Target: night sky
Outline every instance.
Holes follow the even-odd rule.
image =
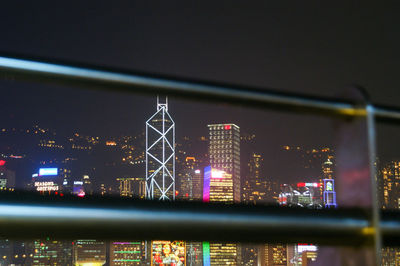
[[[352,1],[336,1],[332,3],[289,1],[254,2],[250,4],[246,1],[194,1],[178,3],[174,1],[155,3],[151,1],[120,1],[111,4],[104,1],[81,1],[61,3],[50,1],[16,3],[10,2],[2,3],[0,21],[1,32],[0,51],[21,54],[123,68],[136,71],[162,74],[195,79],[272,88],[284,91],[332,96],[338,95],[352,84],[359,84],[367,88],[374,102],[398,106],[400,81],[398,70],[400,39],[398,9],[389,3],[359,4]],[[35,122],[64,131],[78,130],[89,135],[113,135],[138,133],[144,129],[144,122],[155,110],[155,98],[119,93],[84,91],[45,85],[8,81],[0,81],[2,125],[28,126]],[[185,135],[195,136],[206,135],[206,124],[218,122],[232,122],[240,125],[242,133],[257,134],[257,152],[264,153],[266,162],[273,161],[275,149],[280,145],[325,146],[334,143],[331,121],[319,117],[282,114],[276,112],[244,109],[240,107],[192,102],[170,99],[170,113],[175,119],[178,139]],[[380,156],[389,159],[397,156],[397,143],[393,141],[400,129],[382,125],[379,132]]]

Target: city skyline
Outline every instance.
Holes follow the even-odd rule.
[[[108,162],[103,166],[115,169],[122,165],[135,166],[146,164],[146,178],[148,168],[152,174],[160,169],[148,167],[151,160],[166,152],[164,148],[153,151],[152,148],[161,143],[160,148],[168,144],[172,152],[167,155],[166,165],[177,147],[176,157],[178,165],[177,170],[179,177],[186,176],[193,189],[195,185],[194,179],[196,171],[207,165],[211,167],[203,169],[204,183],[203,202],[206,194],[206,175],[210,179],[214,178],[207,187],[209,201],[232,203],[246,201],[254,204],[277,203],[279,187],[288,188],[283,202],[279,194],[279,204],[291,206],[322,206],[322,186],[328,186],[321,179],[335,180],[334,165],[335,157],[333,148],[325,146],[321,148],[305,148],[300,146],[280,145],[278,150],[285,156],[288,163],[282,168],[283,160],[279,166],[281,173],[288,170],[297,173],[291,181],[297,182],[297,188],[307,188],[297,196],[298,191],[294,189],[280,175],[274,178],[265,173],[265,168],[261,168],[265,155],[255,153],[254,148],[257,144],[257,138],[255,134],[240,135],[239,126],[228,121],[217,124],[207,124],[206,135],[195,138],[185,136],[175,145],[175,125],[168,112],[168,105],[157,102],[157,112],[146,121],[146,134],[141,133],[135,136],[103,137],[82,135],[76,132],[69,136],[64,134],[60,135],[53,130],[36,125],[28,129],[0,128],[0,136],[28,135],[34,137],[34,147],[43,152],[35,154],[16,154],[9,143],[7,160],[25,160],[52,154],[59,159],[39,159],[36,163],[36,167],[43,167],[37,172],[47,171],[50,178],[47,182],[34,182],[34,186],[41,192],[50,190],[66,192],[52,182],[52,176],[63,177],[65,188],[73,189],[73,194],[80,196],[90,195],[87,184],[91,186],[100,177],[81,170],[81,180],[70,180],[77,172],[65,166],[74,161],[81,164],[86,156],[103,152],[112,158],[117,155],[119,162]],[[211,262],[229,261],[238,265],[246,260],[251,266],[257,257],[265,256],[265,264],[272,258],[288,262],[299,259],[303,252],[297,245],[259,246],[235,244],[209,243],[210,255],[202,254],[209,257]],[[79,254],[74,245],[71,250],[68,244],[52,240],[44,244],[38,241],[33,243],[42,251],[33,255],[33,261],[43,258],[50,258],[54,252],[64,252],[63,260],[69,260],[68,254]],[[141,244],[115,244],[112,248],[116,250],[114,262],[139,262],[141,253],[148,244],[141,242]],[[143,197],[133,193],[134,186],[140,186],[144,180],[129,174],[120,177],[114,173],[114,183],[119,182],[119,195],[123,197]],[[105,242],[93,242],[94,247],[89,240],[80,240],[76,243],[89,243],[87,248],[101,253],[97,259],[101,263],[106,260],[105,250],[109,248]],[[171,241],[151,241],[151,250],[156,250],[151,259],[160,260],[160,253],[165,245],[173,246]],[[114,187],[101,184],[100,189],[97,185],[94,191],[102,195],[117,194]],[[188,243],[190,252],[199,255],[200,250],[194,251],[194,247],[202,247],[201,242]],[[314,259],[317,255],[316,251],[307,251],[302,259]],[[169,132],[173,132],[171,140],[158,142]],[[148,136],[149,128],[160,133],[152,138]],[[80,154],[77,158],[69,157],[71,150]],[[382,186],[386,191],[389,183],[393,186],[392,179],[385,178],[390,182]],[[4,182],[0,180],[4,187],[12,186],[12,182]],[[263,191],[267,194],[257,199],[249,195],[262,195]],[[204,149],[195,148],[196,142],[202,144]],[[85,260],[85,256],[78,256],[74,261]],[[97,168],[100,161],[94,162],[90,166]],[[43,246],[50,247],[52,251],[41,250]],[[2,172],[11,178],[15,173]],[[185,184],[181,182],[178,187],[178,193]],[[2,161],[3,166],[8,165],[8,161]],[[163,192],[156,195],[162,199]],[[306,170],[302,175],[298,169]],[[242,190],[246,186],[247,196]],[[194,195],[190,187],[186,190]],[[309,190],[307,187],[314,187],[315,191]],[[142,193],[140,189],[136,189],[136,193]],[[89,255],[87,261],[94,260]],[[280,252],[274,252],[279,246]],[[186,257],[177,260],[185,261]],[[260,180],[268,180],[265,184]],[[166,256],[175,261],[176,258]],[[2,159],[6,157],[3,151]],[[45,168],[50,166],[58,168]],[[130,172],[128,167],[125,172]]]

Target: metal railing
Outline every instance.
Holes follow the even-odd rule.
[[[364,176],[364,182],[370,182],[368,194],[369,204],[356,208],[343,208],[323,210],[288,209],[271,206],[252,206],[234,205],[227,207],[216,204],[152,202],[97,198],[80,200],[65,198],[50,201],[27,194],[23,199],[15,194],[2,196],[0,204],[0,234],[9,237],[38,237],[44,234],[64,237],[137,238],[149,239],[153,238],[195,240],[212,240],[256,242],[276,241],[285,242],[311,241],[315,243],[341,245],[374,246],[378,262],[382,240],[385,245],[397,245],[400,241],[400,223],[399,214],[380,210],[377,197],[376,172],[374,165],[376,156],[375,121],[396,123],[400,122],[400,112],[397,108],[374,105],[368,102],[365,97],[354,97],[349,100],[318,97],[277,92],[273,90],[252,88],[222,84],[199,82],[167,77],[134,73],[112,69],[103,69],[73,64],[57,63],[46,61],[0,56],[0,78],[32,81],[83,88],[114,90],[146,94],[162,94],[188,98],[227,102],[247,106],[293,112],[293,111],[339,118],[347,124],[354,120],[365,122],[365,144],[368,148],[368,176]]]

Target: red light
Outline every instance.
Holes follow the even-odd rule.
[[[188,197],[188,193],[186,193],[185,196]]]
[[[0,160],[0,166],[4,166],[6,162],[5,160]]]
[[[301,187],[305,187],[306,185],[306,183],[302,182],[296,184],[298,185],[296,186]]]
[[[231,125],[226,125],[224,126],[225,130],[230,130],[231,129]]]
[[[62,193],[60,193],[61,198],[63,196],[65,195]]]
[[[58,192],[56,190],[55,195],[58,195]]]
[[[178,195],[180,193],[177,191],[175,191],[175,194]]]

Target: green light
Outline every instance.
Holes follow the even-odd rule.
[[[114,251],[114,253],[140,253],[140,251]]]

